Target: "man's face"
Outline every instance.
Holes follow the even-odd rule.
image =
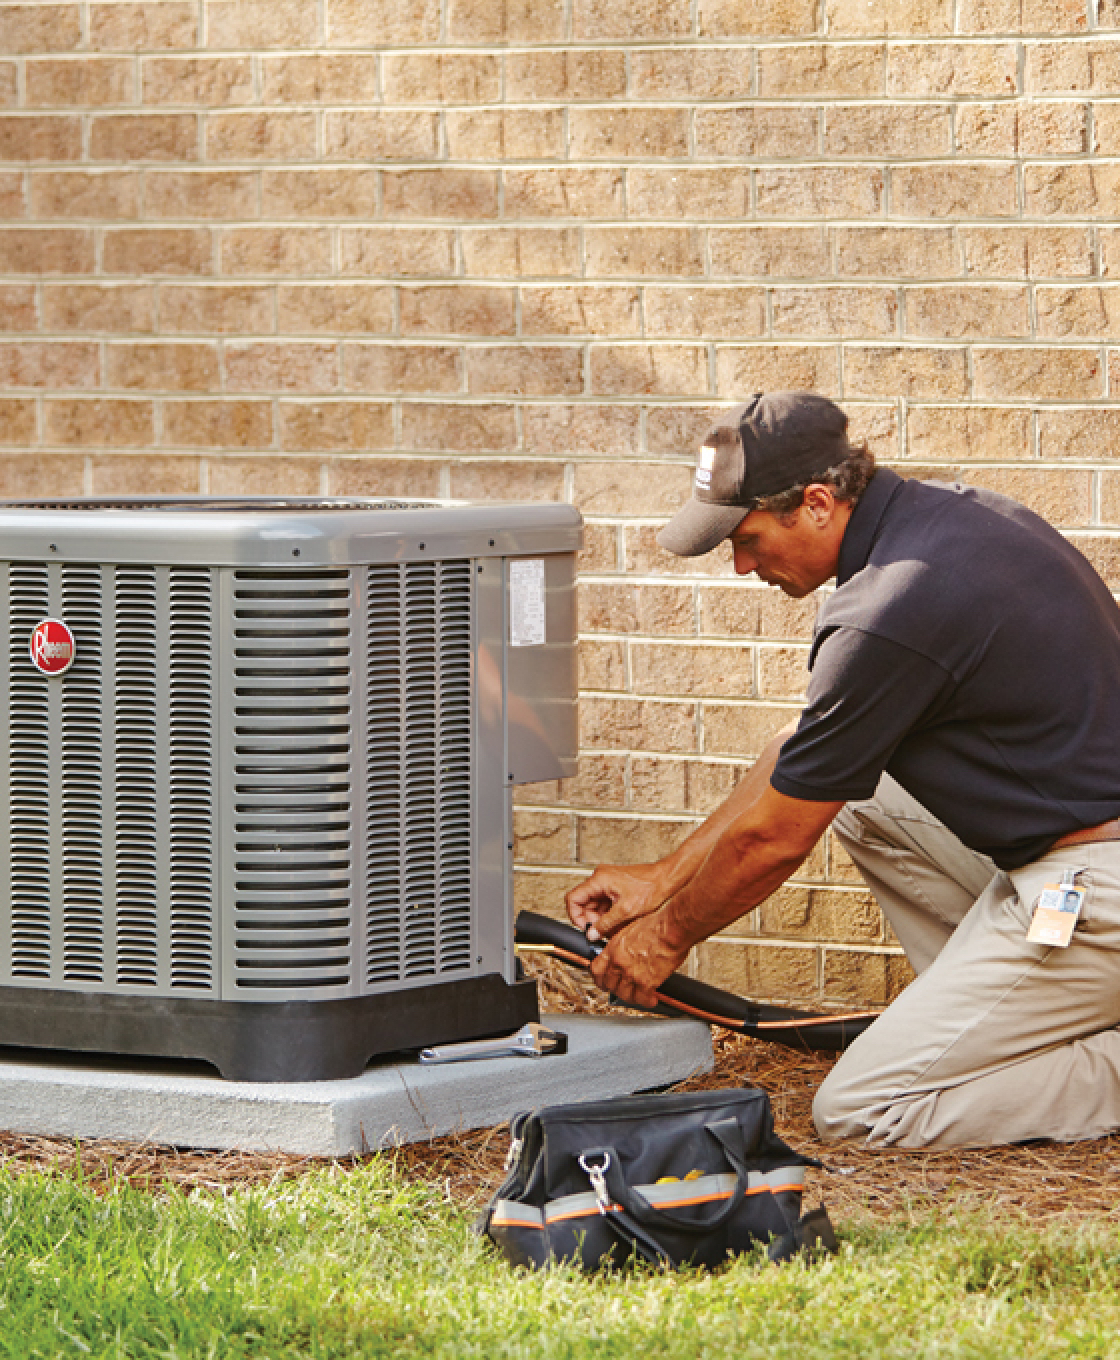
[[[825,488],[812,487],[806,494],[805,503],[789,516],[782,519],[767,511],[755,510],[748,513],[730,537],[736,573],[740,575],[756,574],[765,583],[776,586],[792,598],[803,598],[836,574],[839,549],[850,513],[850,506],[835,500]],[[813,494],[824,491],[824,497]]]

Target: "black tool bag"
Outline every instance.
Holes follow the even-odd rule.
[[[837,1249],[832,1228],[823,1207],[801,1217],[804,1168],[821,1164],[794,1151],[775,1135],[768,1096],[758,1089],[730,1089],[683,1094],[639,1096],[547,1108],[513,1117],[507,1177],[477,1225],[512,1263],[539,1268],[556,1261],[574,1261],[589,1269],[640,1259],[667,1266],[693,1265],[714,1266],[762,1242],[772,1260],[784,1260],[807,1248]]]

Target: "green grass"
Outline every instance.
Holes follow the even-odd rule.
[[[957,1222],[949,1205],[935,1218],[895,1228],[864,1226],[846,1234],[840,1257],[814,1265],[773,1266],[746,1258],[715,1274],[662,1275],[652,1271],[590,1279],[562,1270],[534,1276],[511,1271],[469,1231],[467,1215],[447,1203],[437,1186],[408,1184],[383,1160],[353,1170],[318,1173],[263,1189],[160,1198],[120,1185],[102,1195],[64,1175],[0,1176],[0,1357],[216,1357],[620,1357],[797,1357],[998,1357],[1120,1357],[1120,1230],[1106,1225],[992,1228],[975,1216]]]

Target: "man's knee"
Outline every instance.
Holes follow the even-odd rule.
[[[835,1067],[819,1088],[813,1100],[812,1113],[815,1126],[821,1138],[828,1141],[866,1133],[867,1125],[861,1114],[861,1110],[841,1091],[841,1083],[836,1077],[837,1070]]]

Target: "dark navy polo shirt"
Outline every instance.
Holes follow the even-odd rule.
[[[782,748],[771,783],[781,794],[812,801],[868,799],[885,770],[970,847],[989,855],[1002,868],[1015,868],[1040,856],[1061,834],[1120,816],[1120,608],[1087,560],[1044,520],[1008,497],[977,488],[904,479],[880,468],[853,511],[840,550],[836,590],[821,609],[811,650],[808,701],[797,730]]]

